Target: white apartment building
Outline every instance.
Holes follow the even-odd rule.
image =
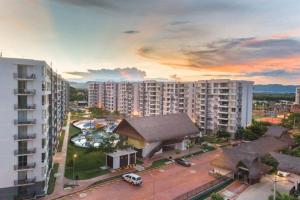
[[[207,80],[192,82],[166,82],[148,81],[133,83],[98,83],[98,87],[94,85],[97,83],[92,83],[89,88],[90,105],[96,105],[110,111],[118,111],[123,114],[128,115],[150,116],[161,115],[165,115],[178,112],[185,113],[200,127],[202,133],[216,132],[218,130],[223,129],[233,134],[233,137],[238,127],[245,127],[251,124],[252,120],[252,116],[253,82],[246,81],[224,80]],[[99,95],[95,102],[94,94]],[[110,99],[107,102],[100,99]],[[106,102],[114,103],[112,106]],[[109,88],[105,87],[108,84]]]
[[[252,110],[253,88],[253,82],[246,81],[224,80],[209,80],[207,81],[197,81],[195,90],[196,92],[196,111],[195,115],[197,118],[196,120],[199,126],[203,133],[212,132],[222,129],[232,133],[232,137],[234,137],[234,134],[239,127],[245,127],[251,124],[252,120]]]
[[[298,104],[299,106],[300,102],[300,87],[297,87],[296,89],[295,100],[295,104]]]
[[[67,111],[68,101],[68,84],[58,75],[43,61],[25,59],[5,58],[0,57],[1,81],[0,110],[1,114],[0,121],[0,127],[3,133],[0,138],[0,199],[17,199],[15,198],[28,199],[44,195],[47,190],[48,180],[52,164],[52,156],[55,149],[56,141],[56,137],[62,126],[64,116]]]

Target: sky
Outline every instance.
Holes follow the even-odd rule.
[[[152,79],[159,80],[171,80],[190,81],[219,78],[250,80],[258,84],[278,83],[283,84],[300,84],[300,5],[299,0],[158,0],[154,1],[144,0],[0,0],[0,50],[4,57],[15,57],[42,60],[52,64],[53,68],[69,80],[82,82],[95,80],[136,81]]]

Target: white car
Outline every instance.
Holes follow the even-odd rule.
[[[133,173],[128,173],[130,174],[126,174],[122,175],[123,180],[128,182],[134,185],[141,185],[142,183],[142,178],[139,176]]]

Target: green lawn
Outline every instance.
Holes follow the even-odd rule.
[[[51,171],[49,180],[47,193],[48,195],[53,193],[55,185],[56,177],[54,177],[54,174],[57,173],[59,165],[58,163],[54,163],[53,169]]]
[[[76,153],[77,157],[75,161],[75,176],[78,175],[80,180],[85,179],[87,179],[102,175],[108,173],[108,170],[104,170],[100,169],[100,167],[106,164],[105,158],[105,153],[102,152],[97,150],[91,150],[83,148],[81,148],[74,146],[69,140],[67,152],[66,166],[65,173],[65,177],[70,178],[68,179],[73,179],[73,155]],[[69,135],[71,137],[77,135],[80,131],[79,129],[71,125],[70,124]]]
[[[166,162],[170,160],[164,158],[163,159],[157,160],[153,162],[151,166],[146,169],[148,169],[160,167],[164,165],[165,165]]]

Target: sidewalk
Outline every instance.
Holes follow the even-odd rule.
[[[60,152],[56,152],[53,159],[54,163],[58,163],[59,164],[58,173],[61,175],[57,177],[56,178],[56,179],[54,191],[51,195],[47,196],[46,195],[46,200],[48,196],[49,197],[59,195],[63,193],[64,193],[63,187],[65,183],[64,177],[65,165],[68,142],[69,134],[69,129],[70,119],[71,113],[68,113],[67,126],[66,124],[65,130],[65,134],[63,142],[62,151]]]

